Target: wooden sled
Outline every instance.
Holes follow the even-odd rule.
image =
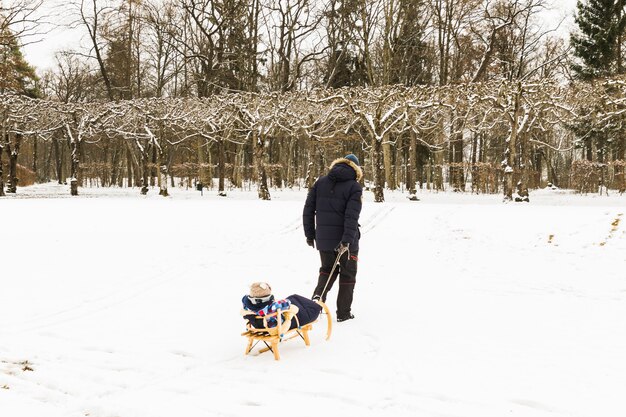
[[[275,360],[280,360],[278,345],[281,342],[300,336],[303,340],[306,346],[310,345],[309,333],[312,329],[315,322],[309,323],[301,326],[296,315],[299,310],[298,307],[292,304],[289,310],[284,311],[280,310],[266,316],[257,316],[255,317],[263,321],[264,328],[255,328],[248,323],[246,326],[247,331],[241,334],[248,339],[245,355],[248,355],[255,346],[260,342],[264,343],[265,347],[259,350],[260,354],[272,350]],[[329,340],[332,330],[332,318],[329,310],[325,303],[315,300],[322,308],[327,318],[327,329],[326,340]],[[277,321],[277,326],[270,328],[267,325],[267,320],[271,317],[276,317]],[[251,314],[246,310],[242,310],[242,316]],[[296,322],[296,327],[290,329],[293,320]]]

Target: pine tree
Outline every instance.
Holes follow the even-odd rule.
[[[626,23],[626,17],[623,12],[625,0],[589,0],[585,3],[579,0],[577,4],[577,14],[575,20],[580,31],[571,35],[571,40],[575,56],[579,58],[581,62],[573,64],[572,68],[580,78],[588,79],[613,75],[619,72],[621,68],[621,60],[620,47],[621,39]]]
[[[20,49],[17,38],[6,28],[1,30],[0,35],[0,93],[8,92],[12,92],[29,96],[35,98],[40,96],[38,85],[38,78],[34,70],[26,61]]]

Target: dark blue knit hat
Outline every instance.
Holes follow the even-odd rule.
[[[349,160],[353,162],[358,166],[360,166],[360,164],[358,158],[353,154],[349,154],[344,157],[344,158]]]

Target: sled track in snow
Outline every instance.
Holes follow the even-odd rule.
[[[366,233],[377,227],[389,214],[395,210],[395,206],[385,206],[377,209],[372,215],[365,219],[361,227],[362,233]],[[302,218],[299,216],[280,229],[275,232],[278,235],[286,235],[302,229]]]
[[[395,210],[395,206],[383,206],[378,209],[369,217],[365,219],[363,223],[361,233],[367,233],[376,228],[389,214]]]
[[[79,319],[91,314],[95,314],[131,300],[139,296],[152,289],[164,284],[181,276],[185,276],[190,267],[182,270],[177,267],[173,267],[166,270],[142,279],[101,296],[86,300],[73,306],[61,309],[52,313],[35,316],[20,322],[14,322],[3,326],[2,331],[7,331],[11,333],[21,333],[45,328]]]
[[[290,222],[285,226],[277,231],[277,234],[282,235],[288,234],[302,228],[302,216],[298,216],[298,217]]]

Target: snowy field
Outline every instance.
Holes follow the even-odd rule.
[[[244,356],[243,320],[239,317],[240,299],[254,280],[270,281],[277,296],[311,295],[317,278],[318,254],[305,244],[300,220],[305,191],[273,191],[273,201],[258,201],[253,192],[232,192],[222,199],[209,192],[172,190],[172,198],[158,197],[154,189],[145,197],[123,190],[81,189],[81,196],[70,199],[68,188],[46,185],[20,189],[18,195],[0,199],[2,230],[0,234],[0,417],[176,417],[274,415],[488,417],[521,416],[624,417],[626,407],[626,196],[578,196],[565,192],[544,190],[531,194],[531,203],[502,204],[500,196],[422,192],[420,202],[409,202],[406,195],[387,193],[387,203],[375,204],[367,193],[361,219],[362,241],[352,322],[335,323],[331,340],[324,342],[325,322],[315,325],[310,348],[295,339],[283,343],[279,363],[269,354]],[[335,288],[328,301],[334,312]]]

